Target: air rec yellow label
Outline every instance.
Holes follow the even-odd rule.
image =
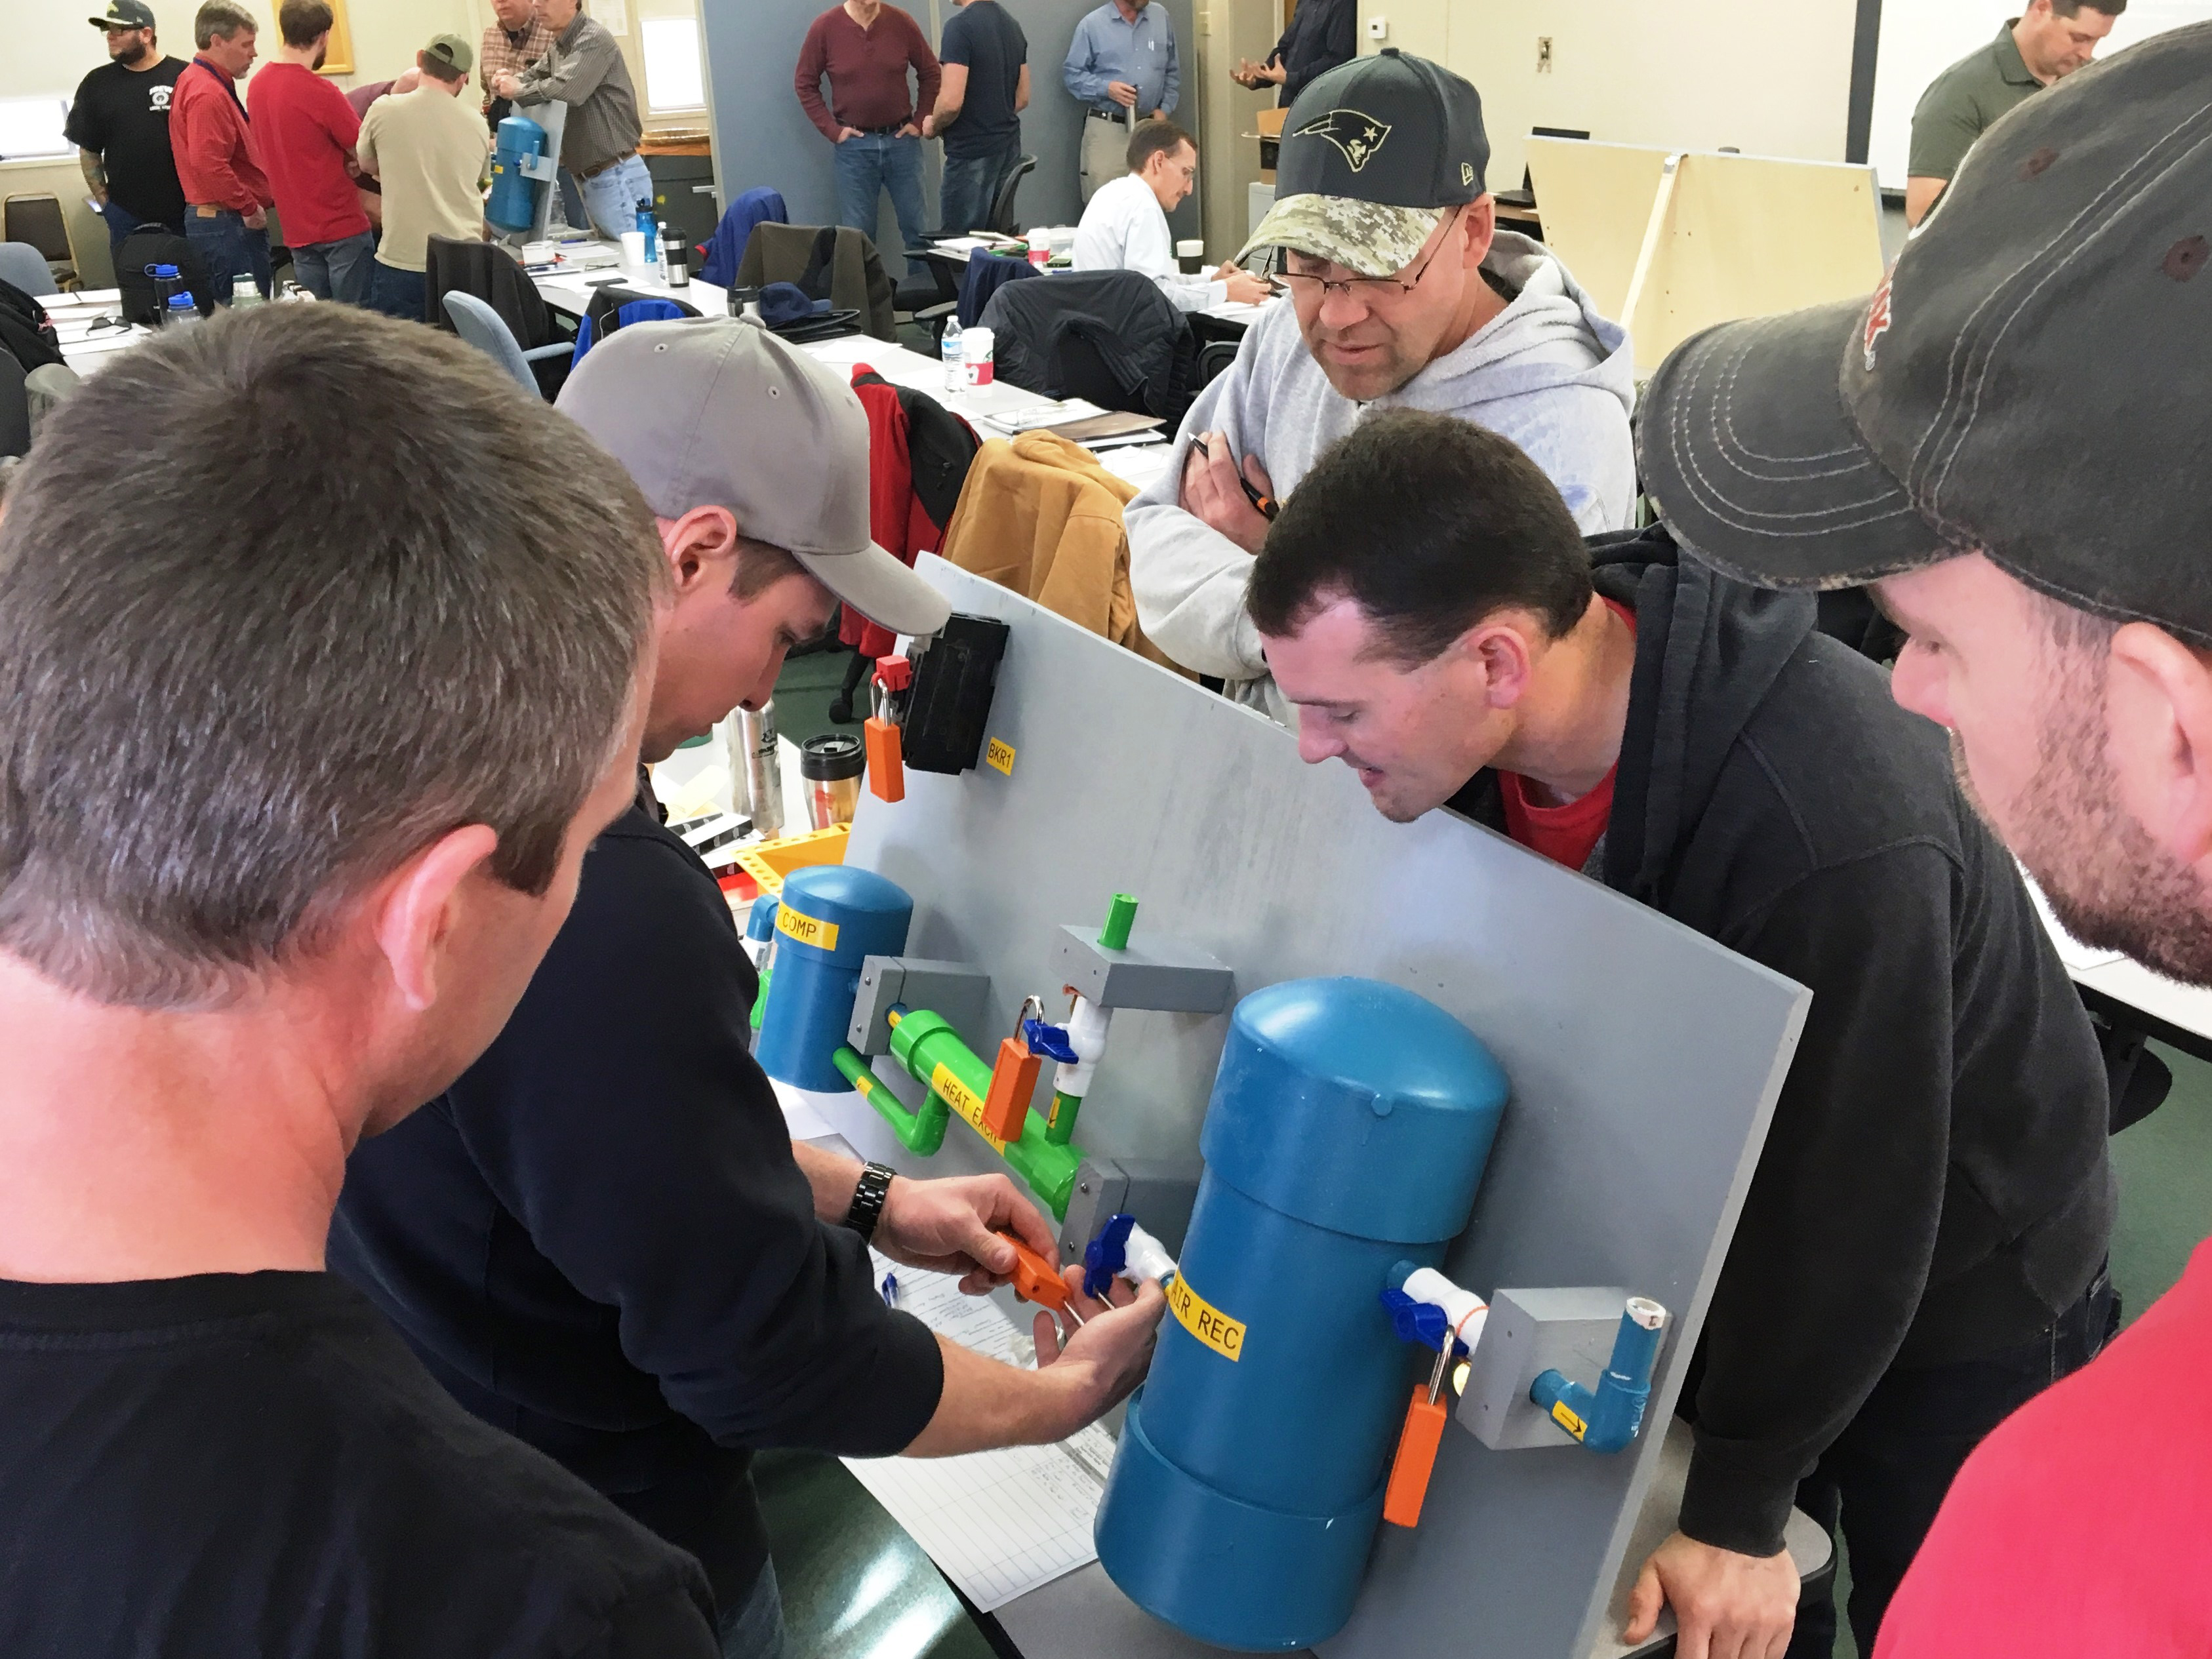
[[[795,911],[787,903],[779,907],[776,922],[777,931],[800,943],[831,951],[836,950],[839,934],[839,925],[804,915]]]
[[[946,1065],[940,1063],[934,1067],[930,1081],[931,1088],[964,1119],[994,1150],[1003,1153],[1007,1143],[984,1127],[985,1101],[963,1082]]]
[[[1232,1319],[1212,1306],[1191,1288],[1180,1272],[1166,1286],[1165,1292],[1170,1311],[1191,1334],[1211,1349],[1233,1362],[1239,1361],[1247,1328],[1243,1322]]]
[[[1016,754],[1014,747],[1000,739],[994,738],[988,740],[985,752],[985,759],[988,765],[1010,778],[1014,767]]]
[[[1587,1424],[1563,1401],[1554,1403],[1550,1413],[1554,1421],[1578,1442],[1584,1438]]]

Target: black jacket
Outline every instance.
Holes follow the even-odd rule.
[[[1357,0],[1303,0],[1267,61],[1283,65],[1286,79],[1279,90],[1279,106],[1287,108],[1314,78],[1357,56]]]
[[[2082,1292],[2103,1261],[2117,1198],[2106,1149],[2109,1090],[2094,1031],[2011,860],[1960,794],[1941,729],[1896,707],[1881,669],[1814,629],[1814,597],[1753,591],[1686,557],[1657,530],[1592,542],[1598,592],[1635,610],[1638,638],[1611,819],[1589,874],[1812,989],[1814,998],[1711,1304],[1684,1411],[1698,1425],[1680,1528],[1700,1541],[1759,1555],[1777,1552],[1796,1487],[1888,1369],[1981,1358],[2033,1338]]]
[[[1054,274],[1048,282],[1009,282],[993,295],[981,317],[994,332],[994,370],[998,379],[1051,398],[1085,397],[1106,408],[1156,416],[1172,427],[1180,422],[1196,391],[1196,343],[1184,319],[1151,278],[1133,270],[1104,270]]]
[[[940,1354],[927,1327],[883,1305],[858,1236],[819,1224],[769,1083],[748,1052],[749,1015],[758,985],[721,893],[696,854],[640,808],[602,834],[586,858],[574,908],[501,1035],[449,1091],[354,1153],[331,1237],[330,1266],[367,1291],[465,1407],[549,1454],[702,1561],[722,1606],[750,1590],[767,1553],[746,1470],[751,1448],[797,1445],[858,1456],[896,1454],[928,1422],[943,1389]]]

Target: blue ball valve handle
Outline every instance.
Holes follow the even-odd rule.
[[[1553,1369],[1538,1375],[1529,1395],[1571,1437],[1592,1451],[1613,1454],[1629,1445],[1638,1434],[1649,1395],[1651,1373],[1668,1317],[1667,1310],[1655,1301],[1632,1296],[1627,1301],[1610,1361],[1595,1392]]]
[[[1115,1276],[1127,1276],[1134,1282],[1148,1279],[1164,1285],[1176,1273],[1176,1265],[1161,1244],[1136,1224],[1133,1215],[1124,1212],[1110,1217],[1097,1237],[1085,1247],[1084,1293],[1095,1301],[1104,1300]]]

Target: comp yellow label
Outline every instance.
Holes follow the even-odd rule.
[[[787,903],[779,907],[776,923],[777,931],[800,943],[828,951],[836,951],[839,934],[839,925],[796,913]]]
[[[1577,1441],[1583,1440],[1587,1426],[1584,1421],[1563,1401],[1559,1401],[1552,1407],[1550,1415],[1564,1430]]]
[[[1179,1272],[1165,1288],[1169,1310],[1193,1336],[1231,1362],[1239,1361],[1247,1328],[1243,1322],[1230,1318],[1196,1293]]]
[[[986,763],[1011,778],[1016,757],[1016,751],[1013,746],[994,738],[988,740],[985,753]]]
[[[977,1131],[994,1149],[1003,1153],[1007,1143],[984,1127],[984,1099],[971,1090],[942,1062],[933,1069],[930,1082],[932,1089]]]

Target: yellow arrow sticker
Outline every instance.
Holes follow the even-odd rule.
[[[836,951],[839,933],[839,925],[804,915],[795,911],[787,903],[779,907],[776,923],[777,931],[799,942],[829,951]]]
[[[1587,1424],[1563,1401],[1559,1401],[1552,1407],[1550,1414],[1558,1425],[1578,1442],[1584,1438]]]
[[[1232,1319],[1212,1305],[1191,1288],[1179,1272],[1165,1288],[1170,1311],[1194,1338],[1232,1362],[1240,1360],[1247,1327],[1242,1322]]]

